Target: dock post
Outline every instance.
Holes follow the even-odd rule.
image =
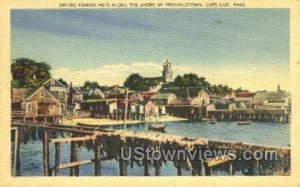
[[[158,161],[154,161],[155,165],[155,176],[160,176],[160,164],[161,164],[159,160]]]
[[[209,167],[207,163],[208,162],[204,162],[205,174],[207,176],[211,176],[212,174],[212,167]]]
[[[17,169],[19,166],[19,148],[20,144],[19,137],[19,131],[17,127],[14,130],[14,153],[13,157],[14,155],[13,160],[13,176],[16,176],[17,174]]]
[[[100,148],[99,139],[98,137],[95,141],[95,150],[94,148],[95,153],[94,151],[95,157],[95,163],[94,161],[95,167],[95,176],[100,176],[101,174],[101,169],[100,171],[101,166],[100,163],[101,165]]]
[[[60,156],[60,143],[56,142],[58,143],[55,143],[55,161],[54,172],[54,176],[57,176],[59,171]]]
[[[43,158],[44,172],[44,176],[50,176],[49,163],[49,137],[48,130],[46,129],[44,129],[43,147]]]
[[[121,157],[121,149],[123,146],[123,151],[124,149],[127,154],[127,148],[125,144],[125,138],[123,141],[121,137],[120,136],[120,146],[119,150],[120,150],[119,156],[120,154],[119,159],[119,175],[122,176],[127,176],[127,167],[125,162]]]
[[[179,160],[178,163],[177,170],[177,174],[178,176],[182,176],[182,161]]]
[[[71,142],[71,149],[70,158],[70,162],[75,162],[79,159],[77,158],[78,156],[78,146],[77,142]],[[70,176],[78,176],[79,174],[79,167],[77,166],[75,167],[71,167],[70,170]]]

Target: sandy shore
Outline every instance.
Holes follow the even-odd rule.
[[[75,125],[78,123],[82,123],[94,125],[118,125],[123,124],[123,120],[104,119],[86,118],[77,118],[72,120],[70,119],[65,118],[64,120],[64,124],[69,125]],[[160,122],[177,121],[184,121],[189,119],[177,117],[171,116],[164,116],[159,119]],[[142,121],[138,120],[126,120],[127,125],[128,124],[139,123]]]

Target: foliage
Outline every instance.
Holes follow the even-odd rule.
[[[101,88],[97,81],[87,81],[89,80],[85,81],[83,86],[82,89],[83,90],[98,89],[96,88],[100,89]]]
[[[65,86],[68,86],[68,83],[63,79],[61,78],[57,80],[59,81],[59,82]]]
[[[205,77],[197,77],[199,76],[193,73],[188,73],[190,74],[184,74],[183,76],[179,75],[175,78],[173,83],[170,84],[173,84],[169,86],[173,86],[178,87],[180,88],[195,87],[203,87],[207,88],[211,85],[209,84],[211,83],[207,82]]]
[[[149,90],[150,86],[154,83],[151,80],[151,79],[144,78],[137,73],[134,73],[129,76],[124,83],[124,86],[130,89],[130,90],[139,91],[145,91]]]
[[[225,94],[229,92],[231,92],[234,90],[227,85],[228,84],[222,85],[224,84],[217,84],[219,85],[214,85],[208,88],[209,91],[213,93],[220,94]]]
[[[51,74],[50,73],[51,67],[45,62],[37,62],[34,60],[27,58],[17,58],[11,65],[11,70],[13,81],[18,82],[18,86],[21,87],[29,88],[33,88],[41,86],[45,81],[51,78]]]

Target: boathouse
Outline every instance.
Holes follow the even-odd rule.
[[[53,121],[57,121],[63,114],[64,107],[64,103],[61,103],[58,98],[57,98],[49,91],[43,86],[37,89],[15,88],[12,89],[12,118],[19,118],[24,119],[30,118],[36,120],[39,118],[44,118],[45,121],[47,117],[52,117]]]

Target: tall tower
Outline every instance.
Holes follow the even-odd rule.
[[[164,83],[168,83],[173,81],[172,77],[173,71],[171,69],[171,62],[168,61],[168,59],[166,59],[164,64],[163,65],[162,78]]]

